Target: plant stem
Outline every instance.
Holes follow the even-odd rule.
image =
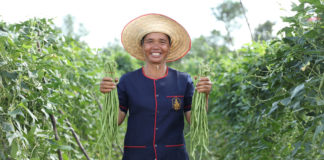
[[[53,114],[50,114],[50,117],[52,124],[55,137],[55,140],[58,141],[59,139],[58,132],[57,131],[56,122],[55,118]],[[59,148],[57,151],[57,152],[59,159],[59,160],[63,160],[61,151],[60,150]]]
[[[70,129],[71,133],[72,131],[73,136],[75,139],[79,147],[87,159],[87,160],[91,160],[90,159],[83,146],[74,130],[71,125],[71,124],[67,118],[65,119],[67,124]],[[63,113],[59,108],[59,113],[63,115]]]
[[[251,41],[253,41],[253,36],[249,22],[247,17],[246,14],[242,1],[243,0],[240,0],[241,7],[245,18],[246,22],[248,26],[251,38]]]

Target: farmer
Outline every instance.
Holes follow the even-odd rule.
[[[131,21],[127,24],[122,32],[122,36],[121,40],[124,47],[127,52],[134,57],[145,62],[143,67],[134,71],[127,73],[121,77],[117,85],[118,94],[120,106],[118,123],[121,124],[124,120],[125,116],[129,111],[128,124],[124,144],[124,151],[123,160],[188,160],[183,131],[184,127],[184,116],[190,125],[190,114],[192,98],[194,90],[193,82],[189,74],[178,71],[167,66],[167,62],[175,61],[185,56],[191,48],[191,40],[186,30],[178,23],[172,19],[166,16],[158,14],[146,14]],[[112,77],[106,77],[101,80],[100,89],[101,93],[107,93],[116,87],[116,84]],[[208,96],[212,86],[211,81],[207,78],[201,78],[196,87],[197,91],[204,93]]]

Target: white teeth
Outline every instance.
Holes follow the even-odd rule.
[[[159,53],[152,53],[153,56],[159,56],[161,54]]]

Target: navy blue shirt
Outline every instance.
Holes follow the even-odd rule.
[[[191,78],[189,74],[177,71],[171,68],[167,68],[166,75],[158,79],[151,78],[145,75],[142,68],[131,72],[130,72],[122,76],[117,86],[120,106],[121,110],[126,113],[129,112],[128,123],[124,144],[124,151],[123,160],[189,160],[186,149],[183,131],[184,127],[184,112],[189,111],[191,107],[192,98],[194,90],[194,86]]]

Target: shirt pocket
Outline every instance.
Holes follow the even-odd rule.
[[[188,159],[188,154],[186,150],[186,148],[184,144],[172,144],[168,145],[165,145],[164,148],[165,152],[164,152],[166,157],[165,158],[165,159],[170,160],[188,160],[189,158]]]
[[[146,146],[145,145],[141,146],[128,146],[130,145],[126,146],[125,144],[124,148],[126,149],[127,148],[146,148]]]
[[[168,108],[170,112],[175,112],[182,111],[184,107],[184,96],[182,95],[175,95],[171,96],[166,96],[167,100]]]
[[[166,145],[164,146],[168,148],[173,147],[180,147],[185,145],[183,144],[177,144],[173,145]]]
[[[144,145],[139,146],[138,144],[137,146],[131,145],[125,145],[124,147],[123,160],[131,160],[135,159],[142,160],[148,160],[151,153],[150,152],[149,147],[148,147]]]

